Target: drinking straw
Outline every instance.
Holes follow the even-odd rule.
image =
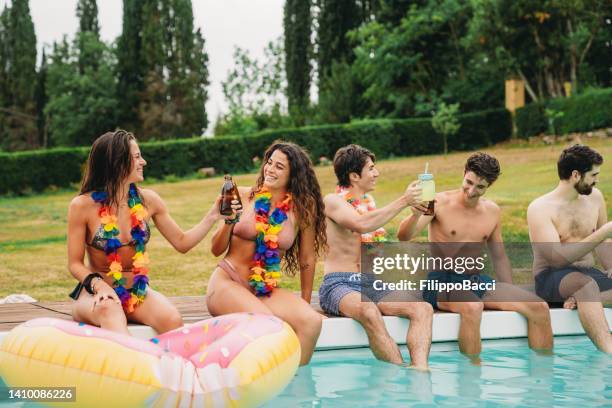
[[[430,163],[426,162],[424,173],[425,174],[429,173],[428,172],[428,168],[429,164]]]

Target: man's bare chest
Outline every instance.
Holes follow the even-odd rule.
[[[442,214],[437,215],[431,225],[433,235],[438,237],[439,241],[443,240],[449,242],[480,242],[487,241],[495,230],[497,221],[496,217],[491,214],[481,213],[468,213],[460,211],[447,211]]]
[[[573,205],[560,206],[556,208],[552,207],[553,212],[552,221],[556,228],[559,234],[560,241],[563,242],[580,240],[586,237],[595,231],[597,227],[598,213],[598,208],[591,202],[586,201],[579,204]]]

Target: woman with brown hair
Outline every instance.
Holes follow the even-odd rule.
[[[217,220],[223,218],[218,211],[220,197],[198,224],[185,233],[171,217],[164,202],[158,194],[151,190],[138,188],[136,183],[144,181],[143,170],[147,163],[142,156],[134,135],[122,129],[101,135],[93,144],[88,159],[80,193],[70,204],[68,215],[68,266],[71,273],[79,282],[74,291],[69,295],[75,300],[72,311],[73,319],[110,330],[128,334],[127,320],[152,326],[159,334],[182,326],[182,320],[178,311],[168,299],[150,287],[148,276],[148,255],[144,248],[150,237],[149,223],[152,219],[160,233],[181,253],[187,252],[204,238]],[[88,258],[88,264],[84,263],[85,252]]]
[[[211,314],[220,315],[237,312],[250,312],[272,314],[286,321],[296,333],[301,345],[301,364],[307,364],[310,360],[321,329],[322,316],[311,308],[310,302],[317,257],[326,244],[324,208],[319,185],[311,161],[303,149],[296,144],[276,141],[266,151],[255,187],[239,187],[245,210],[241,217],[231,216],[218,228],[213,237],[211,250],[215,257],[227,252],[209,280],[207,292],[207,306]],[[301,298],[288,290],[277,287],[281,272],[280,261],[284,261],[285,271],[291,276],[300,270]]]

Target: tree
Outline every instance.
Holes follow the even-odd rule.
[[[319,87],[319,98],[317,108],[317,115],[315,119],[317,123],[349,123],[353,115],[358,109],[357,105],[360,99],[357,90],[357,85],[350,65],[343,61],[339,62],[333,60],[330,72],[321,83]]]
[[[47,60],[45,50],[43,50],[41,62],[37,76],[37,79],[35,91],[36,111],[39,146],[46,148],[48,145],[48,140],[47,127],[44,109],[48,101],[46,89],[47,84],[47,69],[48,71]]]
[[[466,61],[470,56],[461,42],[466,33],[471,13],[470,5],[458,0],[429,0],[420,5],[414,4],[408,9],[398,25],[375,20],[354,31],[351,36],[356,42],[355,52],[356,58],[353,68],[359,82],[364,85],[363,97],[369,104],[367,114],[374,116],[404,117],[413,116],[420,111],[418,104],[431,104],[441,98],[451,100],[456,99],[451,95],[444,95],[446,85],[451,82],[467,80]]]
[[[115,129],[117,125],[116,81],[113,73],[114,55],[106,44],[96,39],[92,33],[86,32],[79,36],[71,45],[65,37],[62,42],[54,44],[47,72],[47,88],[48,102],[44,110],[47,120],[51,144],[58,146],[68,146],[89,145],[101,134]],[[86,52],[101,55],[99,63],[94,67],[86,66],[83,73],[80,73],[79,59],[81,46]]]
[[[96,0],[79,0],[76,13],[79,18],[79,26],[74,40],[71,45],[65,37],[62,42],[54,44],[50,66],[41,65],[39,79],[47,82],[46,95],[40,90],[40,98],[49,98],[44,111],[46,123],[44,128],[49,130],[51,143],[60,146],[89,145],[100,135],[117,127],[117,115],[116,82],[113,69],[116,63],[113,53],[107,45],[100,40],[99,32]],[[44,104],[40,100],[39,105]]]
[[[6,5],[0,15],[0,107],[4,107],[9,99],[9,84],[8,69],[10,52],[8,36],[9,36],[9,10]],[[4,115],[0,114],[0,121],[3,116]]]
[[[2,49],[0,57],[2,64],[0,79],[2,86],[1,106],[2,128],[0,132],[0,145],[7,150],[30,149],[38,147],[38,137],[36,129],[34,94],[34,89],[36,82],[36,37],[29,7],[28,0],[14,0],[10,8],[5,8],[0,19],[0,37],[2,41]]]
[[[311,67],[312,44],[311,39],[312,22],[311,11],[311,0],[286,0],[284,10],[285,65],[288,85],[287,92],[289,113],[297,125],[304,125],[310,101]]]
[[[98,9],[96,0],[78,0],[77,7],[77,17],[79,20],[79,27],[78,32],[86,32],[86,31],[94,33],[96,37],[99,37]]]
[[[448,137],[456,134],[459,130],[461,125],[459,123],[457,116],[459,109],[459,104],[453,104],[447,105],[442,101],[438,106],[438,107],[432,118],[432,126],[437,133],[443,136],[443,147],[445,156],[448,152]]]
[[[86,66],[96,67],[100,58],[103,57],[99,54],[91,54],[90,52],[95,50],[98,48],[86,47],[84,43],[87,41],[86,36],[90,36],[99,41],[100,39],[99,33],[98,14],[97,4],[96,0],[79,0],[77,4],[77,9],[76,14],[79,21],[79,27],[77,33],[79,53],[79,72],[83,74]]]
[[[229,107],[229,112],[249,115],[266,112],[277,106],[282,108],[285,104],[283,94],[286,83],[283,67],[283,60],[282,39],[278,38],[275,42],[269,42],[264,50],[264,63],[253,58],[248,50],[235,46],[233,55],[234,65],[222,83],[223,92]]]
[[[209,58],[205,48],[205,41],[201,30],[197,29],[194,35],[194,44],[192,52],[193,54],[189,64],[189,70],[186,74],[186,88],[189,93],[186,102],[185,113],[187,121],[191,127],[186,130],[189,135],[201,135],[203,131],[207,128],[209,123],[205,107],[208,97],[208,93],[207,88],[210,83],[209,78],[208,66]]]
[[[286,99],[284,95],[286,84],[284,65],[283,39],[279,38],[273,42],[269,42],[264,50],[264,62],[254,59],[247,50],[235,46],[234,53],[234,66],[222,83],[223,92],[229,108],[229,112],[217,118],[214,131],[215,135],[232,134],[245,134],[268,128],[276,128],[290,125],[286,119]]]
[[[208,124],[205,109],[205,104],[207,97],[206,87],[209,83],[207,66],[208,62],[208,56],[205,50],[205,42],[200,29],[194,32],[192,4],[190,0],[173,0],[174,12],[170,14],[170,26],[174,33],[175,40],[169,43],[168,79],[170,99],[175,106],[177,111],[175,128],[173,132],[175,137],[190,137],[194,135],[201,135]]]
[[[141,37],[143,21],[142,11],[145,1],[139,0],[123,0],[123,13],[122,32],[117,43],[117,62],[116,71],[118,80],[117,95],[119,106],[119,123],[120,127],[132,130],[140,135],[140,128],[138,116],[139,95],[144,90],[144,78],[146,70]]]
[[[413,4],[423,3],[422,1],[408,0],[379,0],[374,6],[374,11],[376,19],[379,23],[394,26],[398,26],[403,18],[405,17],[408,10]]]
[[[581,66],[586,62],[595,40],[604,27],[605,7],[610,10],[605,0],[577,0],[573,1],[553,0],[544,0],[536,2],[528,0],[473,0],[475,13],[470,29],[470,39],[473,46],[481,49],[509,75],[516,75],[523,79],[529,96],[535,101],[549,97],[564,96],[563,84],[567,81],[571,82],[574,92],[578,89]]]
[[[319,0],[320,11],[317,20],[318,24],[317,39],[317,44],[318,48],[317,55],[319,79],[319,84],[331,71],[333,61],[339,62],[343,61],[350,64],[354,57],[351,46],[346,34],[350,31],[358,27],[364,20],[361,7],[356,0]]]
[[[8,38],[9,22],[9,10],[7,6],[5,7],[0,15],[0,107],[6,106],[10,97],[9,94],[9,85],[8,68],[10,51]],[[0,131],[0,147],[1,147],[4,136]],[[4,113],[0,113],[0,126],[4,117]],[[0,129],[4,128],[3,125]]]
[[[28,0],[14,0],[10,9],[9,16],[9,27],[7,39],[9,42],[9,61],[7,73],[10,79],[9,88],[10,95],[9,102],[18,108],[31,108],[33,97],[36,74],[36,37],[29,7]]]
[[[119,41],[118,52],[118,71],[122,118],[122,123],[126,123],[131,129],[135,129],[142,139],[160,139],[201,135],[208,123],[205,110],[205,103],[207,98],[208,72],[207,66],[208,60],[203,36],[199,30],[194,31],[191,0],[124,0],[124,31]]]

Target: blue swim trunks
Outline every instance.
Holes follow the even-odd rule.
[[[566,299],[563,299],[559,291],[561,280],[570,273],[575,272],[579,272],[592,278],[597,283],[600,290],[602,292],[612,289],[612,278],[608,278],[606,274],[596,268],[590,267],[579,267],[569,266],[562,268],[550,268],[543,271],[535,276],[535,280],[536,294],[546,301],[554,304],[561,303]]]
[[[372,288],[372,284],[375,278],[371,275],[358,273],[342,272],[333,272],[325,275],[322,283],[319,289],[319,300],[322,310],[329,314],[340,316],[339,305],[342,298],[352,292],[356,292],[362,294],[362,301],[370,300],[376,304],[384,297],[391,292],[387,290],[366,290]]]
[[[476,274],[460,274],[450,271],[432,271],[427,275],[427,280],[432,281],[437,281],[441,283],[461,283],[465,281],[469,281],[477,283],[489,283],[494,282],[492,278],[486,275]],[[439,291],[435,290],[429,290],[425,289],[422,294],[424,300],[431,304],[434,309],[439,309],[437,303],[438,299],[437,299]],[[487,290],[472,290],[472,292],[481,299],[485,294]]]

